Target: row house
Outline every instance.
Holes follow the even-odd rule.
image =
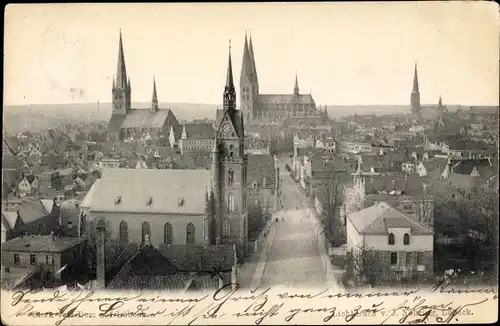
[[[281,206],[281,202],[280,198],[281,194],[280,182],[279,165],[276,158],[268,154],[249,154],[248,159],[247,186],[247,202],[249,206],[255,205],[261,207],[264,212],[270,215],[278,211]]]
[[[434,235],[433,231],[402,213],[385,202],[380,202],[370,207],[347,214],[347,248],[352,254],[354,259],[362,263],[373,265],[364,267],[371,269],[378,278],[383,279],[398,280],[402,278],[410,279],[416,276],[432,276],[434,268],[433,263],[434,241]]]

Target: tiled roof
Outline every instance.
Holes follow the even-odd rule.
[[[358,163],[356,159],[344,159],[337,157],[330,157],[326,158],[315,158],[311,160],[311,171],[313,175],[317,173],[326,172],[343,172],[352,173],[356,171]]]
[[[6,226],[10,229],[14,229],[16,222],[18,217],[17,212],[2,212],[2,226],[3,228],[3,223],[5,220]]]
[[[380,175],[365,175],[365,186],[366,194],[371,194],[380,192],[384,191],[386,192],[390,192],[394,190],[403,192],[408,195],[417,195],[421,194],[423,190],[422,182],[427,180],[421,177],[417,174],[412,174],[394,173],[396,174]]]
[[[50,199],[40,199],[40,201],[44,207],[47,212],[52,212],[53,204],[54,206],[54,201]]]
[[[21,167],[21,163],[15,156],[9,155],[4,155],[2,158],[2,169],[20,169]]]
[[[314,102],[311,94],[299,94],[297,97],[293,94],[258,94],[258,101],[262,103],[276,104],[287,103],[296,103],[313,104]]]
[[[177,170],[137,169],[104,168],[102,177],[92,192],[91,211],[118,212],[138,212],[193,214],[203,214],[205,207],[205,191],[210,187],[211,175],[210,170]],[[153,198],[151,205],[147,204],[149,198]]]
[[[266,178],[266,188],[275,188],[275,164],[273,156],[269,154],[248,154],[248,161],[247,184],[252,185],[255,181],[259,187],[263,187],[263,179]]]
[[[218,278],[209,276],[170,275],[168,276],[132,276],[128,278],[118,278],[112,281],[107,288],[107,290],[127,290],[125,291],[149,290],[156,291],[160,290],[164,292],[184,292],[189,285],[191,289],[195,286],[197,290],[215,290],[219,288]]]
[[[383,201],[372,206],[356,212],[348,214],[348,218],[351,222],[358,233],[365,235],[383,235],[388,234],[388,228],[410,228],[411,235],[432,235],[433,232],[390,206]]]
[[[18,206],[19,215],[24,223],[27,224],[34,222],[49,215],[51,211],[48,211],[42,203],[41,200],[37,200],[33,202],[24,202]]]
[[[184,124],[184,125],[186,132],[187,139],[210,139],[214,138],[215,134],[215,132],[212,126],[212,124],[208,123],[191,123],[187,124]]]
[[[490,163],[488,159],[467,159],[463,160],[450,160],[450,163],[453,168],[453,173],[468,175],[472,175],[471,174],[475,167],[478,173],[480,177],[484,177],[487,178],[492,176],[496,174],[496,170]]]
[[[86,208],[90,208],[92,203],[92,198],[93,198],[99,183],[102,180],[100,179],[96,179],[87,193],[85,197],[80,204],[80,207]]]
[[[42,236],[38,235],[30,235],[26,236],[18,237],[2,243],[2,251],[9,251],[32,252],[62,252],[72,247],[85,241],[86,240],[82,238],[62,237],[56,237],[55,236],[53,240],[51,235]]]
[[[165,124],[168,116],[171,111],[167,109],[159,110],[155,112],[148,109],[133,109],[128,112],[123,121],[120,127],[125,129],[130,128],[162,128]]]
[[[442,172],[446,166],[448,161],[446,158],[435,158],[431,159],[422,161],[422,163],[428,173],[432,171],[438,170],[438,171]]]
[[[169,245],[161,244],[158,250],[171,262],[176,266],[179,272],[197,272],[201,262],[203,272],[221,271],[230,272],[232,267],[236,264],[234,250],[232,245],[213,245],[205,247],[203,246],[179,245]]]

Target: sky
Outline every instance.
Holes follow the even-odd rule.
[[[499,8],[494,2],[411,2],[361,3],[296,3],[118,4],[9,4],[5,10],[4,103],[8,105],[100,102],[110,102],[112,81],[117,65],[119,30],[122,31],[127,72],[131,79],[133,102],[150,102],[154,75],[160,102],[221,104],[225,79],[229,39],[232,45],[233,73],[238,90],[245,32],[251,33],[261,93],[292,93],[296,72],[301,93],[311,93],[318,105],[391,104],[408,104],[412,87],[414,64],[418,63],[421,103],[436,104],[441,94],[444,104],[483,105],[498,105],[499,91]]]

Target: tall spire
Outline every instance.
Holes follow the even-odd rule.
[[[299,95],[299,91],[298,80],[297,73],[296,71],[294,91],[294,95]]]
[[[227,70],[226,83],[224,91],[224,97],[223,101],[224,105],[224,110],[230,110],[234,111],[236,98],[235,89],[234,85],[232,69],[231,50],[231,40],[229,40],[229,46],[228,63]]]
[[[257,76],[255,60],[253,46],[251,33],[251,29],[250,31],[249,46],[249,53],[250,65],[253,82],[255,82],[257,86],[258,84],[258,76]]]
[[[125,61],[124,56],[123,45],[121,29],[120,28],[119,41],[119,47],[118,60],[116,78],[116,87],[120,89],[124,89],[128,87],[127,82],[127,77]]]
[[[443,106],[442,101],[441,94],[439,97],[438,106],[441,108]]]
[[[151,104],[151,108],[153,111],[157,111],[159,109],[158,104],[157,92],[156,87],[155,77],[153,75],[153,91]]]
[[[417,64],[415,61],[414,76],[413,84],[413,88],[412,92],[415,93],[419,93],[418,75],[417,70]]]
[[[240,84],[241,84],[246,81],[246,77],[251,82],[253,81],[252,74],[252,68],[250,55],[248,43],[247,33],[245,32],[244,50],[243,53],[242,65],[240,77]]]

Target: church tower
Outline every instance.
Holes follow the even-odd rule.
[[[299,90],[298,81],[297,72],[296,75],[294,89],[294,95],[297,96],[299,95]]]
[[[421,119],[422,117],[421,107],[420,102],[420,97],[418,80],[417,65],[415,62],[414,75],[413,84],[413,88],[411,94],[411,103],[410,101],[411,112],[417,119]]]
[[[119,48],[117,70],[115,78],[117,78],[113,80],[112,97],[112,115],[126,115],[131,108],[131,90],[130,79],[127,79],[127,75],[123,48],[122,35],[120,29],[119,42]]]
[[[157,112],[159,109],[157,94],[155,78],[153,76],[153,91],[151,105],[151,111],[153,112]]]
[[[246,197],[247,157],[244,152],[244,131],[243,116],[241,110],[236,110],[236,95],[233,78],[230,46],[226,82],[223,98],[223,117],[217,129],[212,156],[213,190],[215,205],[214,230],[216,243],[236,244],[243,254],[246,247],[247,235],[247,212]]]
[[[256,109],[256,101],[259,90],[258,89],[258,82],[256,72],[252,42],[250,37],[250,46],[248,42],[247,35],[245,34],[243,57],[240,78],[240,107],[247,123],[252,124],[257,114]]]

